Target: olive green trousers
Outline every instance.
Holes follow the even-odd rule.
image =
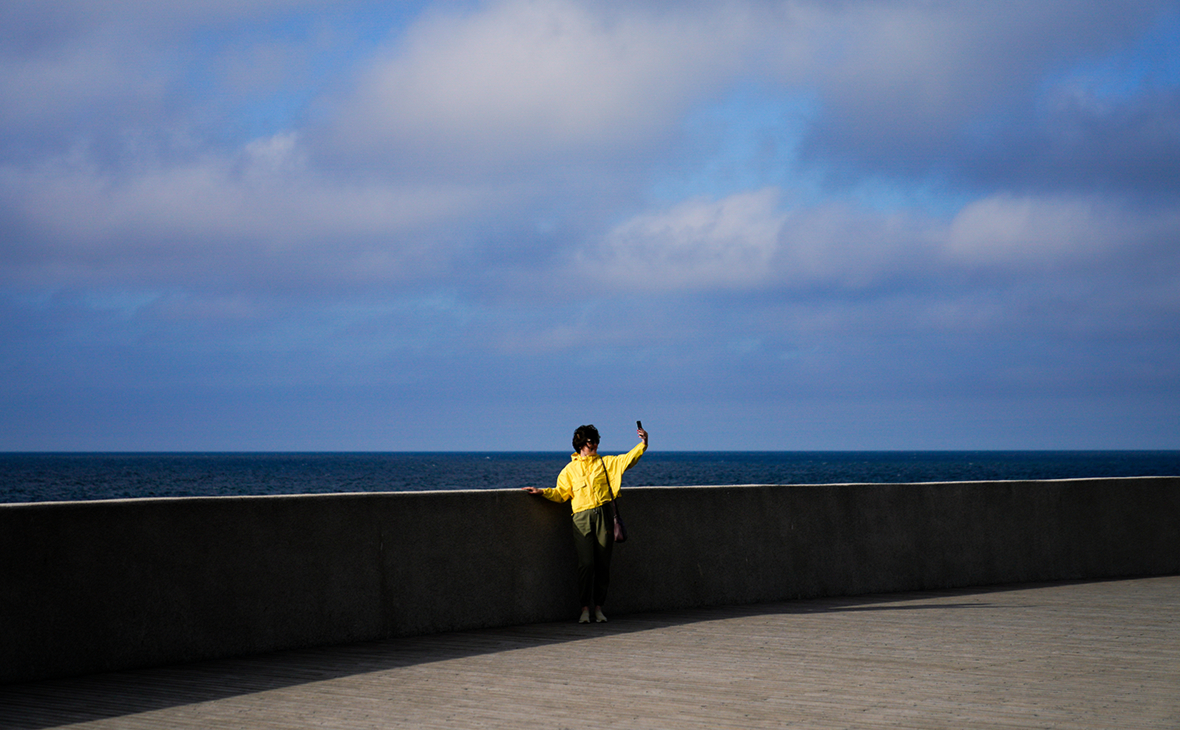
[[[603,606],[605,601],[609,584],[610,563],[614,542],[613,509],[610,503],[573,514],[573,534],[578,563],[578,581],[581,605],[586,607]]]

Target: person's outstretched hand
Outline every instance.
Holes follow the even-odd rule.
[[[649,439],[648,432],[640,427],[638,430],[637,428],[637,433],[643,442],[646,448],[648,442],[648,437]]]
[[[526,486],[521,488],[529,494],[538,495],[542,494],[542,490],[534,487],[530,487]]]

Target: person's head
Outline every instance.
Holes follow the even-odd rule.
[[[600,441],[599,433],[593,425],[582,425],[575,430],[572,441],[574,452],[581,453],[583,447],[589,444],[597,446]]]

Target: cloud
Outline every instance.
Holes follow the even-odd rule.
[[[1096,0],[1089,2],[1036,4],[1005,2],[983,5],[965,2],[923,3],[890,2],[792,5],[794,21],[778,67],[785,81],[814,89],[823,112],[802,140],[801,155],[813,164],[905,176],[939,174],[971,180],[1000,166],[1009,176],[1022,168],[1029,148],[1020,142],[1022,129],[1036,128],[1054,137],[1055,130],[1041,127],[1036,103],[1048,80],[1066,70],[1126,49],[1175,4],[1148,0],[1115,6]]]
[[[740,5],[679,7],[660,14],[635,5],[617,9],[569,0],[509,0],[482,5],[468,14],[433,12],[408,29],[361,77],[352,97],[340,104],[336,143],[357,155],[377,155],[384,159],[458,157],[466,164],[505,163],[591,152],[614,154],[652,144],[692,102],[742,66],[743,46],[753,33],[746,13]]]
[[[948,258],[966,266],[1015,265],[1087,259],[1126,240],[1129,230],[1115,211],[1095,200],[1074,198],[1040,199],[1002,194],[971,202],[957,214],[948,231],[946,253]]]
[[[166,3],[125,0],[97,3],[86,0],[13,0],[0,5],[0,161],[22,162],[84,150],[105,165],[124,166],[146,147],[174,152],[243,139],[237,126],[253,127],[245,112],[258,112],[250,106],[267,100],[292,106],[285,113],[293,115],[323,80],[324,69],[311,68],[314,60],[344,51],[325,46],[355,41],[355,34],[344,32],[362,1],[343,0],[326,8],[316,0],[261,0]]]
[[[1093,195],[1019,196],[1002,192],[972,200],[949,218],[924,214],[919,210],[880,211],[832,201],[813,206],[783,204],[779,190],[769,188],[715,200],[699,199],[633,217],[579,252],[573,265],[579,275],[592,277],[618,290],[655,293],[778,292],[809,298],[814,304],[898,298],[939,311],[961,296],[994,295],[998,312],[1004,309],[1003,296],[1012,296],[1009,305],[1038,296],[1037,289],[1071,300],[1081,309],[1106,307],[1098,297],[1120,297],[1126,287],[1156,288],[1180,271],[1180,254],[1170,242],[1180,228],[1180,208],[1145,208]]]
[[[127,0],[106,3],[17,1],[0,5],[0,305],[5,313],[4,399],[20,391],[30,418],[46,411],[42,395],[65,392],[113,402],[146,383],[172,393],[181,414],[190,383],[251,413],[271,413],[270,381],[322,394],[334,382],[386,389],[395,401],[421,382],[475,414],[497,397],[511,410],[543,390],[562,402],[579,378],[601,378],[607,390],[672,406],[708,393],[711,408],[756,403],[768,413],[805,391],[820,409],[890,393],[926,399],[923,412],[941,413],[948,393],[1031,393],[1050,383],[1086,399],[1091,392],[1176,393],[1180,204],[1175,197],[1180,148],[1175,21],[1155,21],[1176,2],[971,3],[897,0],[688,2],[588,0],[512,0],[328,5],[301,0],[169,4]]]
[[[334,180],[307,170],[297,135],[282,134],[252,141],[235,157],[206,155],[183,165],[148,164],[127,173],[104,172],[83,158],[55,159],[29,169],[10,166],[0,169],[0,213],[13,229],[29,232],[7,243],[6,265],[0,268],[6,279],[80,285],[117,280],[141,282],[144,286],[219,287],[218,282],[253,282],[269,288],[293,279],[305,286],[318,279],[320,288],[406,281],[445,267],[460,251],[433,247],[422,231],[442,232],[454,216],[470,216],[496,201],[497,191],[474,186],[404,185]]]
[[[1105,192],[1146,196],[1173,195],[1180,190],[1180,178],[1172,173],[1180,167],[1180,87],[1142,90],[1129,98],[1110,100],[1088,88],[1054,88],[1043,115],[1026,128],[1008,132],[994,148],[984,151],[970,172],[981,184],[1017,186],[1033,190],[1061,190]]]
[[[804,292],[864,290],[879,287],[898,278],[928,272],[937,247],[937,222],[913,215],[879,212],[835,202],[811,206],[783,206],[781,192],[774,187],[736,194],[716,200],[698,198],[659,211],[641,214],[614,228],[595,244],[579,252],[575,267],[617,288],[629,290],[686,292],[792,290]]]
[[[0,124],[5,132],[0,144],[0,158],[34,159],[47,149],[60,152],[99,135],[137,124],[142,119],[159,111],[168,78],[154,57],[141,46],[107,37],[87,36],[78,43],[43,52],[13,57],[0,57]]]
[[[768,190],[734,195],[719,201],[691,200],[666,211],[638,216],[612,230],[597,250],[579,256],[577,266],[616,286],[649,290],[661,289],[750,287],[765,279],[769,273],[768,265],[778,249],[780,232],[786,216],[778,208],[777,190]]]
[[[0,167],[0,216],[22,234],[11,251],[9,277],[113,280],[127,275],[149,281],[211,285],[228,266],[250,282],[323,281],[326,288],[445,279],[466,270],[521,277],[527,289],[565,260],[615,287],[640,291],[857,290],[899,285],[938,269],[1043,263],[1095,248],[1102,235],[1121,241],[1117,213],[1099,211],[1069,184],[1026,192],[1016,156],[951,150],[966,124],[1031,92],[1051,64],[1112,48],[1139,29],[1159,4],[1136,3],[1113,20],[1109,10],[1003,4],[984,12],[969,4],[850,3],[617,5],[559,0],[504,0],[430,10],[389,36],[386,49],[357,70],[356,82],[319,108],[319,122],[226,147],[177,135],[172,147],[127,143],[111,161],[82,147]],[[899,207],[876,211],[824,189],[821,201],[780,202],[799,171],[792,156],[774,157],[782,183],[659,205],[643,196],[644,189],[675,153],[685,112],[716,102],[716,92],[754,75],[771,95],[812,89],[819,101],[803,132],[803,150],[821,168],[852,154],[868,165],[873,154],[899,179],[928,155],[940,165],[958,165],[961,179],[992,177],[990,188],[958,196],[956,221]],[[1052,160],[1072,159],[1085,180],[1098,179],[1097,167],[1125,164],[1128,178],[1154,147],[1168,150],[1177,113],[1166,89],[1138,115],[1123,101],[1101,112],[1109,130],[1056,149],[1045,139],[1022,159],[1047,171]],[[233,18],[236,11],[219,6],[180,20],[160,10],[143,21],[156,29]],[[90,68],[101,80],[61,73],[105,96],[114,80],[131,76],[121,60]],[[96,43],[117,15],[93,19],[87,42],[48,56],[63,62]],[[1094,145],[1092,139],[1118,139],[1117,130],[1153,128],[1152,144]],[[299,9],[299,3],[263,3],[241,13]],[[1056,23],[1073,35],[1029,44]],[[269,58],[274,45],[262,39],[256,53]],[[8,95],[36,100],[10,84]],[[251,55],[232,43],[232,59]],[[522,264],[496,269],[497,260]]]

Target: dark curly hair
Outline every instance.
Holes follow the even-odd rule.
[[[582,425],[575,430],[572,441],[574,451],[580,453],[583,447],[589,443],[597,445],[600,441],[599,431],[592,425]]]

